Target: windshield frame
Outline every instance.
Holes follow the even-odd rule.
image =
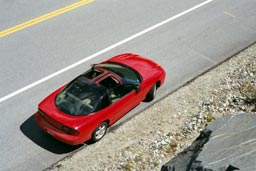
[[[94,67],[101,68],[102,68],[111,72],[118,76],[122,79],[123,83],[128,84],[140,84],[143,80],[141,74],[137,71],[130,67],[124,64],[119,63],[115,62],[105,62],[107,63],[103,63],[95,65]],[[121,70],[117,70],[119,69],[114,67],[120,67]],[[136,77],[136,79],[135,79],[131,77]]]

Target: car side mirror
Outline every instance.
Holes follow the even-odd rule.
[[[137,93],[141,90],[141,88],[139,84],[137,84],[136,86],[135,84],[135,89]]]

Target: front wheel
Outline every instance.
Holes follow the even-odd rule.
[[[92,139],[95,143],[96,142],[103,138],[107,131],[108,125],[106,122],[104,122],[100,124],[101,125],[97,127],[94,131],[92,135]]]
[[[154,84],[149,91],[144,101],[146,102],[150,102],[151,101],[155,98],[156,92],[156,84]]]

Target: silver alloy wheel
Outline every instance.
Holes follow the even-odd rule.
[[[101,139],[104,135],[106,131],[106,125],[102,125],[99,127],[98,128],[95,134],[96,139]]]
[[[92,136],[92,140],[95,142],[99,141],[102,137],[103,138],[107,131],[108,125],[106,122],[103,122],[100,126],[96,128]]]

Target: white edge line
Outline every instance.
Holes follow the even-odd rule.
[[[0,103],[1,103],[21,93],[38,85],[48,80],[65,72],[75,67],[80,65],[85,62],[96,57],[113,49],[136,38],[161,26],[178,18],[195,10],[215,0],[208,0],[204,2],[199,4],[180,13],[163,21],[137,33],[110,46],[100,51],[77,62],[58,71],[33,83],[5,96],[1,98],[0,99]]]

